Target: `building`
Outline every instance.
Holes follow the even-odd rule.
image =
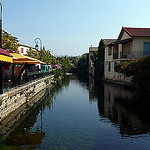
[[[31,50],[30,49],[30,48],[35,49],[31,47],[26,45],[22,44],[18,44],[18,49],[20,54],[25,55],[27,55],[27,51]]]
[[[98,52],[98,47],[92,47],[92,44],[90,48],[89,46],[89,75],[94,76],[94,55],[97,50]]]
[[[103,78],[104,74],[104,62],[105,50],[105,46],[106,46],[111,43],[116,41],[116,39],[101,39],[99,43],[98,50],[98,61],[96,65],[95,66],[94,75],[98,77],[99,78]]]
[[[125,77],[123,74],[116,72],[115,67],[117,64],[123,61],[128,61],[131,59],[137,59],[146,55],[149,55],[150,53],[150,28],[138,28],[126,27],[122,27],[122,28],[119,35],[117,40],[115,42],[108,44],[105,48],[105,54],[104,73],[104,78],[107,79],[123,81],[127,82],[131,82],[132,77]]]

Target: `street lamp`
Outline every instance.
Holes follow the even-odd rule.
[[[38,52],[39,46],[38,45],[38,41],[40,41],[40,61],[42,58],[42,42],[40,38],[36,38],[34,41],[36,45],[35,46],[36,51]]]

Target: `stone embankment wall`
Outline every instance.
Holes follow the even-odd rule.
[[[32,123],[37,122],[33,120],[37,117],[35,117],[40,111],[40,104],[45,96],[47,96],[47,94],[49,94],[50,90],[52,87],[53,86],[49,86],[49,87],[42,90],[33,97],[32,96],[32,100],[31,100],[26,103],[25,103],[22,105],[17,109],[9,115],[2,121],[1,120],[0,131],[0,135],[4,135],[3,136],[4,139],[8,137],[10,133],[14,131],[19,124],[21,124],[21,122],[24,122],[28,117],[28,121],[32,119],[31,123],[30,125],[30,122],[27,126],[27,127],[31,127],[29,126],[33,124]],[[48,90],[49,92],[47,92],[47,88]]]
[[[51,87],[53,86],[52,84],[54,77],[53,75],[46,77],[35,81],[33,82],[28,83],[18,88],[5,93],[2,95],[0,95],[0,121],[5,120],[3,119],[9,116],[9,115],[20,107],[24,104],[27,103],[31,103],[36,95],[41,91],[47,88],[47,87]],[[38,101],[45,92],[44,92],[40,94],[39,99],[37,97],[36,100]],[[35,101],[34,102],[35,104]]]

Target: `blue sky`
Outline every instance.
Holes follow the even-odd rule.
[[[3,7],[3,29],[19,39],[20,43],[34,47],[35,46],[34,39],[37,38],[41,38],[43,47],[44,45],[46,49],[53,49],[55,55],[81,55],[86,52],[88,52],[90,45],[98,46],[100,39],[107,38],[117,38],[122,27],[122,26],[131,27],[150,27],[150,21],[149,17],[150,13],[150,0],[1,0]]]

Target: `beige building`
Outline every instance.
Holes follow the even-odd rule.
[[[126,77],[122,74],[115,71],[115,66],[119,63],[123,61],[127,61],[133,58],[136,59],[137,59],[146,55],[150,55],[150,28],[138,28],[122,27],[122,29],[116,41],[110,44],[105,47],[105,53],[104,72],[104,78],[106,79],[117,80],[127,82],[131,82],[132,77]]]
[[[89,75],[94,76],[94,55],[97,50],[98,52],[98,47],[92,47],[92,44],[90,48],[89,46]]]

